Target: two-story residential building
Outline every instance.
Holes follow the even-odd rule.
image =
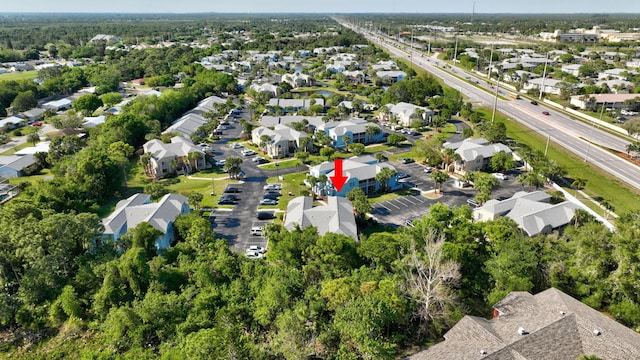
[[[376,74],[377,77],[383,79],[388,79],[392,82],[397,82],[402,80],[406,77],[406,73],[402,71],[398,70],[391,70],[389,71],[377,71]]]
[[[511,148],[501,143],[490,144],[486,139],[480,138],[472,139],[468,138],[460,142],[443,144],[443,148],[451,148],[462,158],[454,164],[456,171],[461,171],[465,172],[470,171],[478,171],[486,168],[489,164],[490,160],[496,153],[503,152],[510,154],[512,154]]]
[[[296,112],[302,109],[310,109],[310,107],[315,105],[320,106],[324,109],[325,100],[321,98],[303,99],[287,99],[273,98],[268,101],[268,106],[274,107],[278,107],[282,108],[286,112]]]
[[[352,203],[347,198],[332,196],[328,197],[327,205],[313,207],[313,198],[303,196],[291,200],[288,204],[284,226],[287,230],[292,231],[297,228],[304,229],[311,226],[316,227],[318,234],[322,236],[328,233],[342,234],[350,237],[357,241],[357,227]]]
[[[173,223],[177,217],[190,212],[189,204],[187,202],[187,198],[178,194],[166,194],[156,203],[151,203],[151,196],[147,194],[135,194],[128,198],[118,202],[115,211],[102,220],[104,229],[103,237],[111,241],[116,241],[126,233],[129,229],[133,229],[141,223],[145,221],[163,234],[155,240],[155,246],[159,250],[168,248],[175,240]]]
[[[345,197],[348,192],[358,187],[362,189],[366,194],[373,194],[385,188],[391,190],[396,190],[402,187],[398,182],[397,175],[390,178],[386,184],[381,184],[376,180],[376,176],[384,168],[389,168],[395,171],[396,169],[388,163],[380,163],[371,155],[353,157],[343,160],[343,173],[348,179],[339,193],[338,193],[329,178],[334,176],[334,161],[327,161],[310,168],[309,175],[305,181],[315,194],[323,196],[336,196]],[[308,181],[312,177],[318,180],[322,175],[326,175],[328,181],[324,182],[316,181],[318,182]]]
[[[434,116],[435,112],[425,107],[420,106],[404,102],[400,102],[396,104],[390,104],[384,105],[389,108],[389,113],[391,117],[395,117],[400,125],[405,126],[411,126],[414,120],[420,120],[423,124],[430,123],[433,116]],[[421,110],[416,113],[416,109]]]
[[[267,154],[273,158],[281,158],[291,156],[297,152],[302,150],[302,143],[301,139],[309,137],[306,133],[297,131],[285,125],[278,124],[274,126],[273,130],[263,126],[261,126],[252,130],[252,143],[259,146],[265,150]],[[263,136],[267,136],[270,140],[265,143],[263,141]],[[306,146],[311,146],[310,140]]]
[[[143,145],[144,154],[150,154],[149,163],[144,165],[147,176],[157,178],[168,175],[172,173],[183,174],[199,170],[208,168],[209,166],[206,161],[204,152],[192,143],[190,139],[179,136],[171,137],[171,143],[164,143],[158,139],[154,139],[149,141]]]
[[[349,143],[359,143],[366,144],[385,141],[384,134],[378,125],[366,121],[366,120],[358,118],[350,118],[350,119],[338,122],[333,122],[321,124],[317,129],[324,131],[332,140],[332,146],[336,148],[343,148],[348,145],[345,141],[345,136],[349,138]],[[376,128],[379,130],[374,133],[371,129],[367,132],[369,128]]]
[[[603,107],[615,109],[626,109],[631,108],[640,102],[640,94],[615,94],[611,93],[609,94],[593,94],[586,96],[582,95],[576,96],[571,96],[570,100],[570,104],[582,109],[599,109]]]
[[[285,82],[289,84],[294,88],[309,86],[311,86],[310,79],[309,75],[308,75],[301,73],[297,72],[293,74],[286,74],[282,75],[281,80],[281,82]]]

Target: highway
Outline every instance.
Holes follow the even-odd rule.
[[[605,150],[598,145],[625,152],[627,146],[630,142],[600,129],[596,126],[576,120],[552,108],[540,105],[534,105],[525,99],[517,99],[502,100],[498,97],[497,104],[497,110],[529,128],[572,152],[576,155],[635,188],[640,190],[640,167],[633,164]],[[485,80],[456,68],[451,68],[446,71],[441,67],[446,64],[434,58],[423,56],[414,50],[412,62],[443,80],[445,84],[459,91],[469,98],[469,101],[492,107],[495,100],[495,91],[489,88]],[[382,38],[377,34],[360,31],[340,19],[336,19],[341,24],[363,34],[372,42],[378,44],[397,57],[410,59],[409,53],[392,45],[390,39]],[[509,91],[505,89],[500,89],[500,95],[507,97]],[[459,78],[453,74],[470,79],[469,82]],[[547,111],[550,115],[544,115],[541,111]],[[470,81],[478,83],[473,85]],[[476,86],[485,87],[481,89]]]

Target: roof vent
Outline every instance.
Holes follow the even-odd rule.
[[[519,327],[518,330],[518,334],[522,335],[526,335],[529,334],[523,327]]]
[[[595,336],[597,336],[601,335],[601,331],[598,329],[594,329],[593,332]]]
[[[560,315],[565,315],[566,313],[566,312],[562,310],[558,313],[560,313]]]
[[[481,349],[480,352],[481,355],[486,355],[487,353],[487,351],[483,349]]]

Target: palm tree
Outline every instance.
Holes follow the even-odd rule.
[[[325,195],[325,191],[327,184],[328,178],[326,174],[320,174],[318,178],[318,183],[321,184],[320,187],[321,192],[320,190],[321,195]]]
[[[345,144],[345,148],[348,147],[348,146],[351,142],[351,137],[348,135],[344,135],[342,138],[342,140]]]
[[[382,131],[379,127],[375,126],[366,126],[365,130],[367,135],[368,135],[368,139],[367,141],[368,143],[373,142],[373,138],[382,132]]]
[[[441,192],[441,189],[442,185],[449,177],[445,172],[435,171],[431,173],[431,177],[434,181],[436,184],[436,188],[437,192]]]
[[[318,182],[318,178],[312,175],[308,175],[307,177],[307,181],[310,185],[313,193],[316,193],[316,189]]]
[[[37,132],[33,132],[35,133],[30,133],[27,137],[28,142],[32,143],[34,146],[40,141],[40,137]]]
[[[387,192],[389,189],[388,184],[390,179],[395,176],[397,175],[397,171],[391,168],[385,167],[375,175],[375,179],[380,185],[382,192]]]
[[[442,169],[446,171],[449,171],[450,167],[450,165],[456,161],[457,161],[461,160],[461,156],[452,149],[450,148],[444,148],[441,153],[442,161]]]
[[[614,211],[615,211],[615,207],[609,201],[605,199],[604,199],[600,201],[600,205],[604,208],[604,212],[603,217],[607,218],[607,214],[608,212],[611,213]]]
[[[189,165],[193,168],[198,169],[198,161],[202,158],[202,154],[197,152],[191,152],[187,154],[187,159],[189,163]]]
[[[582,189],[583,189],[586,184],[586,179],[580,178],[575,178],[571,185],[573,187],[576,189],[575,196],[577,198],[578,191]]]
[[[143,167],[144,171],[147,176],[151,176],[151,171],[150,167],[151,161],[151,154],[149,153],[145,153],[140,156],[140,162]]]
[[[268,151],[266,149],[267,145],[271,142],[271,137],[267,135],[262,135],[260,138],[260,143],[259,145],[262,149],[264,154],[265,153]]]

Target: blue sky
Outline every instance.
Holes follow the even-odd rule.
[[[416,13],[471,13],[474,0],[322,0],[239,0],[235,1],[215,0],[81,0],[20,0],[6,1],[0,7],[0,12],[98,12],[127,13],[134,12],[157,13],[167,12],[176,13],[199,12],[271,12],[275,13],[290,12],[321,12],[325,13],[344,12],[373,12],[388,13],[393,12]],[[475,13],[640,13],[640,1],[635,0],[475,0]]]

